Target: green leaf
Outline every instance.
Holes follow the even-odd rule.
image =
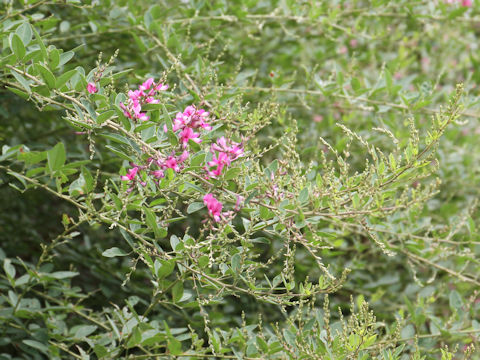
[[[352,88],[355,92],[357,92],[361,89],[361,85],[360,81],[356,78],[352,78],[351,80],[351,84]]]
[[[456,9],[450,12],[450,13],[448,16],[449,19],[453,19],[462,15],[468,10],[468,7],[464,6],[461,6]]]
[[[94,187],[94,181],[93,177],[88,169],[83,166],[81,168],[81,172],[85,181],[85,188],[86,192],[90,192],[93,191]]]
[[[71,278],[80,274],[78,272],[66,271],[56,271],[58,272],[48,273],[47,276],[59,280],[67,278]]]
[[[240,174],[241,170],[240,168],[230,168],[225,174],[224,179],[226,180],[230,180],[235,178]]]
[[[47,355],[49,355],[49,351],[47,346],[44,344],[40,342],[33,340],[23,340],[22,342],[28,346],[29,346],[38,350]]]
[[[13,279],[15,278],[16,272],[15,267],[11,264],[11,260],[7,258],[4,260],[3,267],[5,272],[10,282],[12,283]]]
[[[155,234],[156,238],[163,238],[166,236],[167,232],[166,230],[159,227],[157,221],[155,213],[150,209],[146,207],[143,207],[146,217],[146,222],[150,229],[152,229]]]
[[[108,355],[109,353],[106,347],[102,345],[96,343],[93,349],[98,359],[100,359]]]
[[[112,247],[102,252],[102,255],[105,257],[117,257],[126,256],[129,255],[122,250],[116,247]]]
[[[195,212],[201,209],[206,206],[201,202],[194,202],[190,204],[187,209],[187,213],[190,214]]]
[[[206,267],[209,263],[209,257],[206,255],[202,255],[198,260],[198,265],[202,268]]]
[[[267,342],[259,336],[257,336],[256,339],[257,343],[262,351],[267,353],[269,348]]]
[[[18,153],[18,159],[25,162],[27,166],[28,165],[33,165],[38,163],[47,159],[47,153],[44,151],[40,152],[36,151],[27,151],[22,153]]]
[[[393,83],[392,76],[389,70],[387,69],[385,69],[385,74],[386,86],[388,91],[392,96],[393,94]]]
[[[58,67],[60,60],[60,55],[59,50],[55,49],[52,49],[49,54],[49,60],[48,64],[50,68],[50,69],[54,70]]]
[[[185,188],[189,188],[194,190],[203,194],[207,193],[206,192],[204,189],[197,185],[193,183],[189,182],[185,182],[184,184]]]
[[[298,198],[298,201],[302,204],[308,201],[309,191],[307,187],[306,187],[301,190],[301,191]]]
[[[105,145],[105,148],[109,149],[111,151],[121,158],[130,162],[135,162],[135,159],[127,154],[124,150],[118,147],[111,145]]]
[[[109,119],[115,114],[115,110],[108,110],[98,115],[96,120],[97,124],[101,124]]]
[[[24,45],[19,35],[15,34],[13,34],[11,41],[11,48],[13,52],[18,60],[22,60],[26,53],[26,50]]]
[[[287,329],[286,328],[283,332],[284,337],[287,343],[291,346],[295,346],[296,341],[296,337],[292,332]]]
[[[26,100],[29,98],[29,94],[16,88],[11,87],[7,86],[6,87],[6,88],[18,96]]]
[[[44,66],[40,64],[36,64],[35,67],[37,71],[38,71],[48,87],[51,89],[55,88],[56,80],[54,76],[50,70]]]
[[[65,20],[60,23],[59,28],[60,32],[63,33],[67,32],[70,28],[70,22]]]
[[[17,33],[20,37],[24,45],[26,46],[30,43],[33,34],[32,29],[29,23],[25,22],[20,25],[16,30],[16,35]]]
[[[179,239],[176,235],[172,235],[170,238],[170,243],[173,250],[175,251],[178,245],[180,244],[180,240]]]
[[[81,339],[81,338],[85,338],[95,332],[98,327],[94,325],[85,325],[78,327],[75,332],[74,338]]]
[[[203,153],[192,158],[190,164],[192,167],[195,166],[199,166],[204,163],[205,158],[205,154]]]
[[[170,351],[171,355],[175,355],[173,356],[179,355],[182,353],[182,349],[181,342],[176,339],[172,337],[171,337],[168,342],[167,346],[169,351]]]
[[[172,288],[172,294],[173,302],[177,303],[182,298],[184,290],[183,287],[183,283],[180,281],[178,281]]]
[[[400,333],[402,339],[407,339],[412,338],[415,334],[415,329],[413,325],[411,324],[406,325],[401,331],[401,335]]]
[[[141,343],[142,339],[142,334],[138,326],[133,330],[133,331],[129,340],[127,344],[127,348],[131,348]]]
[[[462,299],[460,295],[457,291],[454,290],[450,292],[449,299],[449,304],[451,309],[454,310],[459,311],[463,307],[463,303]]]
[[[232,270],[236,273],[238,273],[240,269],[241,265],[241,258],[240,254],[237,253],[232,256],[231,261]]]
[[[42,56],[42,60],[47,60],[48,56],[47,50],[43,41],[36,29],[33,26],[33,31],[38,45],[39,45],[41,52]]]
[[[58,77],[57,76],[55,86],[58,90],[59,89],[65,85],[77,72],[76,68],[75,70],[71,70],[64,73]]]
[[[15,78],[22,86],[26,90],[28,94],[31,94],[31,89],[27,80],[21,75],[17,72],[13,70],[10,71]]]
[[[171,259],[172,260],[165,260],[161,259],[159,260],[160,266],[156,271],[158,277],[160,278],[164,278],[172,273],[174,269],[175,265],[175,260]]]
[[[49,167],[50,173],[51,173],[62,168],[65,163],[66,159],[66,155],[64,145],[61,141],[53,148],[47,151],[48,169]]]
[[[71,60],[74,55],[74,52],[72,51],[68,51],[60,54],[59,65],[60,66],[64,65],[66,63]]]

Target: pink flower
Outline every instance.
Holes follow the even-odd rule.
[[[154,170],[156,171],[152,171],[151,173],[155,178],[160,179],[158,178],[163,178],[165,175],[163,171],[164,170]]]
[[[240,143],[229,141],[230,145],[228,143],[227,145],[227,140],[222,135],[217,141],[217,142],[211,145],[211,150],[212,154],[215,151],[223,152],[227,153],[231,161],[235,160],[239,157],[243,156],[244,152],[243,148]]]
[[[216,178],[216,177],[220,176],[222,171],[225,166],[226,165],[230,165],[231,161],[227,154],[223,152],[219,152],[217,157],[217,154],[213,154],[213,159],[207,163],[209,167],[217,167],[213,170],[209,169],[205,169],[207,170],[208,177]]]
[[[176,117],[173,122],[173,127],[172,129],[174,132],[185,127],[186,123],[186,119],[183,114],[183,113],[178,112],[180,113],[177,113]]]
[[[172,156],[169,156],[163,165],[163,167],[172,169],[176,172],[178,172],[180,171],[180,167],[179,166],[176,158]]]
[[[137,119],[142,121],[146,121],[150,119],[151,118],[147,115],[145,114],[147,113],[138,113],[137,115]]]
[[[157,104],[161,101],[152,97],[147,97],[145,100],[146,103]]]
[[[179,172],[183,166],[179,166],[187,159],[189,155],[188,151],[184,151],[180,156],[176,157],[172,155],[167,157],[167,159],[163,160],[157,160],[156,162],[159,167],[163,170],[170,168],[174,170],[175,172]],[[161,172],[154,172],[155,177],[156,176],[162,174],[161,178],[162,176],[163,178],[163,171]]]
[[[473,3],[473,0],[446,0],[444,1],[448,4],[452,4],[456,2],[461,2],[461,5],[465,7],[472,7]]]
[[[130,181],[134,179],[138,171],[139,170],[137,166],[135,166],[128,171],[127,175],[121,176],[121,180],[126,181]]]
[[[234,209],[235,211],[239,211],[240,210],[244,200],[244,197],[243,197],[239,195],[237,195],[237,197],[236,204]]]
[[[95,84],[96,83],[90,82],[87,85],[87,91],[91,94],[93,94],[97,92],[98,90]]]
[[[231,162],[244,155],[243,147],[238,143],[227,141],[223,136],[217,140],[217,142],[211,145],[210,151],[213,155],[213,159],[206,164],[209,166],[204,169],[207,171],[207,178],[211,177],[215,178],[221,175],[222,171],[225,166],[229,166]],[[212,170],[213,166],[216,168]]]
[[[168,89],[168,85],[162,83],[158,83],[154,88],[156,89],[154,90],[160,91],[164,91]]]
[[[120,107],[121,107],[125,116],[129,118],[134,120],[147,121],[150,117],[144,112],[142,112],[142,106],[146,104],[157,104],[161,101],[153,97],[160,91],[167,90],[168,86],[161,83],[155,84],[153,78],[148,78],[145,82],[141,84],[137,90],[132,90],[128,91],[128,100],[124,103],[120,103]]]
[[[211,193],[209,193],[205,195],[203,199],[204,203],[207,207],[210,214],[211,215],[213,216],[215,221],[218,222],[221,220],[221,213],[223,206]]]
[[[187,145],[189,140],[191,140],[197,143],[201,143],[200,134],[193,131],[192,128],[188,127],[184,128],[180,134],[180,139],[185,149]]]
[[[184,162],[189,156],[189,152],[185,150],[180,156],[178,159],[179,162]]]
[[[200,109],[191,115],[190,127],[197,128],[201,127],[207,130],[211,130],[211,126],[207,123],[204,121],[207,120],[210,113],[204,110],[204,109]]]
[[[154,79],[152,78],[148,78],[143,84],[139,86],[139,90],[144,91],[150,89],[151,85],[152,86]]]
[[[130,99],[133,103],[135,105],[139,105],[139,101],[140,101],[142,96],[144,96],[144,93],[141,91],[137,90],[133,91],[131,89],[128,93],[129,100]]]
[[[183,113],[180,112],[176,114],[176,116],[173,122],[173,131],[177,131],[186,127],[197,128],[203,128],[207,130],[211,130],[211,126],[206,122],[208,119],[210,113],[202,109],[197,109],[192,105],[186,107]]]

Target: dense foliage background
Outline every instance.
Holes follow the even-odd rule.
[[[228,1],[93,1],[3,0],[0,4],[1,51],[0,56],[0,244],[0,359],[147,359],[151,358],[214,359],[479,359],[480,309],[480,248],[478,200],[480,175],[479,79],[480,4],[467,1],[349,0],[320,1],[260,0]],[[150,119],[143,121],[127,118],[120,104],[128,104],[128,91],[138,89],[149,77],[170,87],[156,97],[160,101],[142,107]],[[199,129],[201,143],[185,142],[172,121],[190,105],[207,110],[212,129]],[[209,162],[218,160],[211,146],[221,137],[243,149],[243,155],[233,159],[220,176],[208,176]],[[177,170],[167,168],[156,179],[148,169],[152,161],[179,156],[185,147],[190,153]],[[203,198],[209,192],[224,205],[220,219]],[[94,84],[97,91],[87,91],[87,83]],[[137,164],[139,175],[129,173]]]

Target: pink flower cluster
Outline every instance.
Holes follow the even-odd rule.
[[[197,109],[192,105],[186,108],[183,113],[179,112],[173,122],[173,131],[177,132],[181,146],[178,152],[174,151],[169,156],[157,159],[149,158],[146,165],[137,165],[132,163],[127,175],[120,176],[123,181],[129,181],[132,183],[128,191],[132,191],[136,183],[137,177],[141,178],[142,171],[153,177],[156,182],[165,176],[165,171],[169,168],[176,172],[180,172],[184,167],[183,163],[187,160],[190,154],[186,149],[190,140],[200,144],[200,133],[193,131],[199,128],[210,130],[211,126],[207,122],[210,113],[202,109]],[[127,106],[121,104],[126,116],[141,120],[148,120],[148,116],[141,112],[141,106],[146,103],[157,103],[160,101],[152,97],[159,91],[163,91],[167,89],[168,85],[159,84],[155,85],[152,77],[140,86],[138,90],[128,92],[129,98]],[[146,182],[140,181],[144,187]],[[166,124],[163,129],[167,131]]]
[[[173,122],[173,131],[182,130],[186,128],[196,129],[201,128],[208,130],[211,130],[211,126],[206,122],[208,120],[210,113],[201,108],[197,110],[195,106],[191,105],[186,107],[183,113],[182,112],[178,112]]]
[[[126,102],[126,104],[120,102],[120,107],[121,107],[125,116],[129,118],[135,120],[146,121],[150,118],[146,113],[142,112],[142,106],[146,104],[155,104],[159,103],[159,100],[154,98],[160,91],[164,91],[168,89],[168,85],[160,83],[155,84],[153,78],[149,78],[141,85],[140,85],[138,89],[133,91],[131,89],[128,93],[129,98]]]
[[[202,109],[197,109],[193,104],[185,108],[183,112],[178,112],[173,120],[172,129],[178,139],[178,147],[170,155],[157,159],[149,158],[144,165],[130,163],[131,167],[126,174],[121,176],[121,180],[131,182],[127,192],[132,192],[137,182],[146,187],[145,178],[150,177],[157,185],[160,178],[164,178],[166,170],[171,169],[175,172],[179,172],[184,168],[184,164],[190,155],[187,149],[190,140],[196,143],[202,143],[200,130],[211,130],[210,119],[210,113]],[[225,167],[229,166],[233,161],[244,155],[243,145],[229,140],[222,136],[210,146],[211,159],[204,168],[206,172],[205,179],[220,177]],[[156,103],[160,101],[154,97],[160,91],[166,90],[168,86],[160,83],[155,84],[152,77],[146,81],[137,90],[128,92],[129,98],[125,104],[120,104],[126,116],[131,119],[144,121],[150,119],[142,110],[143,104]],[[210,193],[204,196],[203,201],[207,207],[210,214],[217,223],[234,215],[234,211],[222,212],[223,204]],[[243,198],[238,196],[234,210],[239,211]],[[168,132],[168,128],[164,124],[164,131]]]
[[[185,150],[179,155],[175,155],[175,152],[165,158],[154,160],[153,158],[149,158],[146,165],[139,165],[131,163],[132,168],[128,170],[127,174],[120,177],[122,181],[132,181],[130,188],[126,191],[131,192],[135,185],[137,177],[141,178],[141,172],[144,171],[149,175],[153,177],[156,183],[160,179],[165,177],[165,171],[169,168],[176,172],[180,172],[184,166],[183,164],[189,156],[189,152]],[[141,185],[145,186],[147,182],[140,181]]]
[[[238,194],[235,206],[232,211],[228,211],[222,212],[223,204],[219,201],[210,193],[209,193],[204,196],[203,201],[207,208],[210,215],[214,218],[215,222],[220,222],[223,218],[223,220],[227,220],[233,217],[236,212],[240,211],[244,198]]]
[[[231,162],[244,155],[244,151],[242,145],[238,143],[231,141],[227,141],[223,136],[218,139],[216,143],[212,144],[209,151],[213,154],[212,160],[207,163],[208,166],[204,168],[207,172],[206,178],[215,178],[221,175],[223,169],[231,164]]]
[[[91,94],[93,94],[97,92],[98,90],[94,82],[89,82],[87,85],[87,91]]]
[[[221,219],[222,213],[221,213],[223,206],[211,193],[209,193],[204,196],[203,201],[205,205],[206,205],[209,212],[213,217],[216,222],[219,222]]]
[[[176,132],[180,130],[180,141],[182,144],[183,148],[186,148],[189,140],[191,140],[197,143],[201,143],[200,134],[194,130],[197,129],[202,128],[207,130],[211,130],[211,125],[207,123],[210,113],[201,108],[197,110],[195,106],[191,105],[192,106],[187,106],[183,112],[178,112],[173,122],[172,130]],[[166,133],[168,130],[166,124],[163,129]]]
[[[451,4],[457,2],[461,3],[462,6],[467,7],[472,7],[473,3],[473,0],[446,0],[446,3]]]

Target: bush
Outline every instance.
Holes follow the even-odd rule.
[[[251,0],[239,2],[169,1],[31,1],[2,3],[0,134],[3,144],[0,160],[1,213],[0,350],[0,359],[42,358],[323,359],[474,359],[480,330],[478,210],[479,150],[476,82],[480,77],[476,47],[479,10],[469,2],[353,1],[311,2]]]

